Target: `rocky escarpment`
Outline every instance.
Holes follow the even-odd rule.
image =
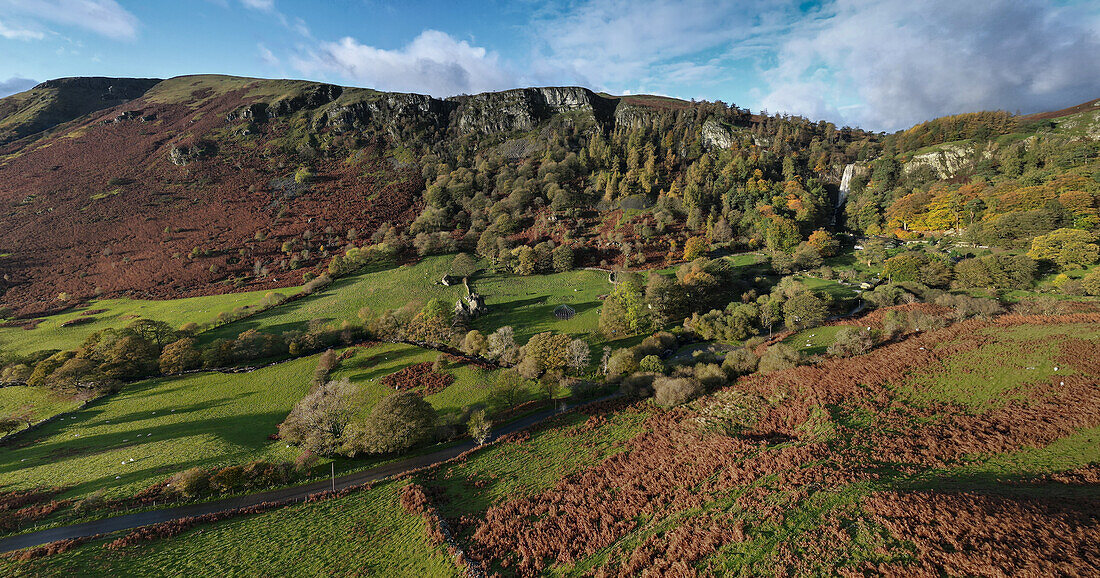
[[[140,97],[162,80],[158,79],[89,77],[55,79],[44,82],[25,92],[0,99],[0,145],[45,131],[93,112],[110,108]]]
[[[510,90],[464,97],[454,97],[447,100],[458,105],[451,123],[452,129],[460,134],[478,133],[489,134],[531,130],[554,115],[576,111],[596,125],[610,129],[615,103],[583,88],[575,87],[549,87]]]
[[[362,131],[371,128],[381,129],[395,139],[407,137],[411,132],[434,131],[459,136],[474,134],[488,135],[531,131],[557,115],[568,115],[564,122],[581,122],[605,131],[649,125],[661,111],[646,105],[622,102],[620,98],[604,96],[580,87],[546,87],[517,89],[440,99],[420,94],[382,93],[367,89],[342,88],[329,85],[318,85],[305,94],[269,101],[251,102],[232,111],[225,117],[231,122],[242,120],[264,122],[270,118],[283,117],[302,111],[308,112],[314,130],[330,129],[337,132]]]

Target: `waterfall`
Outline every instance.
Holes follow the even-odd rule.
[[[844,204],[849,193],[850,189],[850,182],[853,175],[854,174],[855,164],[847,164],[844,170],[839,189],[837,204],[837,211]]]
[[[842,209],[850,190],[850,183],[854,174],[855,164],[847,164],[844,169],[837,197],[837,201],[834,210],[832,222],[835,226],[839,222]]]

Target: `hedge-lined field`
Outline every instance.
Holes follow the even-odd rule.
[[[403,511],[399,499],[402,482],[391,482],[335,499],[280,508],[257,514],[196,527],[177,537],[129,546],[120,550],[105,550],[103,541],[87,544],[67,553],[26,563],[0,561],[0,571],[11,576],[177,576],[312,576],[323,575],[342,576],[445,577],[462,575],[446,551],[429,540],[423,519]]]
[[[88,305],[45,318],[32,329],[25,329],[21,327],[0,327],[0,351],[23,354],[45,349],[72,349],[79,346],[87,336],[102,329],[124,327],[139,317],[166,322],[174,328],[192,322],[202,325],[214,321],[220,313],[230,312],[239,307],[254,307],[260,304],[263,298],[269,291],[247,292],[159,301],[150,300],[110,299],[92,301]],[[84,317],[91,317],[93,321],[63,327],[62,324]],[[293,287],[276,290],[286,296],[292,295],[300,289]]]

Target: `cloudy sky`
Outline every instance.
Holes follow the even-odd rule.
[[[835,0],[820,2],[772,0],[509,0],[325,0],[0,0],[0,96],[18,92],[49,78],[84,75],[165,77],[196,73],[219,73],[263,77],[290,77],[442,96],[536,85],[582,85],[616,94],[647,93],[722,101],[753,109],[792,113],[875,130],[894,130],[945,114],[986,109],[1030,112],[1065,108],[1100,96],[1100,3],[1094,1],[1012,0]]]

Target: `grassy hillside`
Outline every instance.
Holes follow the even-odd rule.
[[[242,321],[221,327],[206,334],[203,338],[233,337],[243,331],[253,328],[275,332],[304,328],[310,320],[359,322],[359,310],[368,308],[376,314],[388,309],[397,309],[412,301],[424,303],[437,297],[451,304],[467,294],[462,284],[445,287],[438,282],[449,271],[454,255],[429,256],[415,264],[364,272],[340,279],[311,298],[284,305]],[[488,333],[504,325],[512,325],[521,344],[536,333],[549,330],[593,337],[598,319],[598,296],[608,293],[611,287],[606,271],[575,270],[567,272],[523,277],[485,272],[478,273],[472,280],[473,289],[485,298],[490,313],[474,321],[473,327]],[[561,304],[568,304],[578,312],[572,320],[558,320],[552,313]]]
[[[269,291],[254,291],[172,300],[104,299],[91,301],[85,305],[60,314],[38,318],[36,323],[20,326],[0,327],[0,351],[19,354],[26,354],[45,349],[67,350],[78,347],[88,335],[107,328],[122,328],[139,318],[161,321],[178,328],[186,323],[211,324],[222,313],[230,313],[239,308],[243,313],[258,306]],[[299,288],[292,287],[278,291],[287,296],[294,294]],[[72,325],[74,320],[79,320],[78,324]]]
[[[174,540],[132,546],[119,550],[106,550],[97,542],[66,554],[28,564],[16,564],[0,561],[0,566],[10,576],[47,576],[86,575],[137,576],[186,574],[193,576],[266,575],[361,575],[407,577],[411,578],[461,576],[446,551],[428,540],[424,521],[404,511],[399,504],[399,492],[402,482],[392,482],[341,498],[317,503],[291,506],[190,531]]]
[[[245,462],[256,459],[293,460],[297,452],[268,439],[296,401],[309,390],[309,381],[317,362],[314,355],[245,374],[200,373],[181,377],[148,380],[126,386],[123,391],[40,428],[15,447],[0,447],[0,483],[11,489],[58,486],[71,488],[67,496],[83,496],[102,489],[108,497],[127,497],[165,477],[191,467]]]
[[[561,418],[533,433],[519,435],[414,478],[455,531],[468,555],[501,574],[579,575],[595,571],[634,573],[644,568],[721,575],[801,574],[843,570],[957,575],[978,567],[1045,573],[1061,567],[1081,570],[1095,564],[1084,544],[1100,535],[1100,522],[1090,512],[1100,497],[1088,480],[1100,459],[1096,353],[1100,335],[1095,317],[1005,318],[996,322],[969,322],[909,338],[861,357],[748,377],[685,408],[669,411],[648,404],[608,404]],[[296,550],[300,533],[284,526],[292,516],[304,529],[349,523],[329,511],[356,512],[357,524],[417,527],[419,518],[392,510],[392,484],[363,494],[225,522],[117,553],[94,543],[40,562],[8,566],[14,572],[57,572],[70,567],[109,573],[172,563],[195,551],[209,551],[214,569],[231,560],[248,568],[265,568],[271,551]],[[371,560],[398,573],[439,560],[432,547],[392,549],[372,548]],[[217,547],[220,539],[235,533],[247,541],[259,535],[278,548],[242,549]],[[1020,367],[977,362],[990,356],[1027,360],[1034,372],[1021,378]],[[994,541],[1010,549],[957,548],[957,540]],[[401,544],[426,537],[401,533]],[[981,368],[973,375],[959,367]]]

